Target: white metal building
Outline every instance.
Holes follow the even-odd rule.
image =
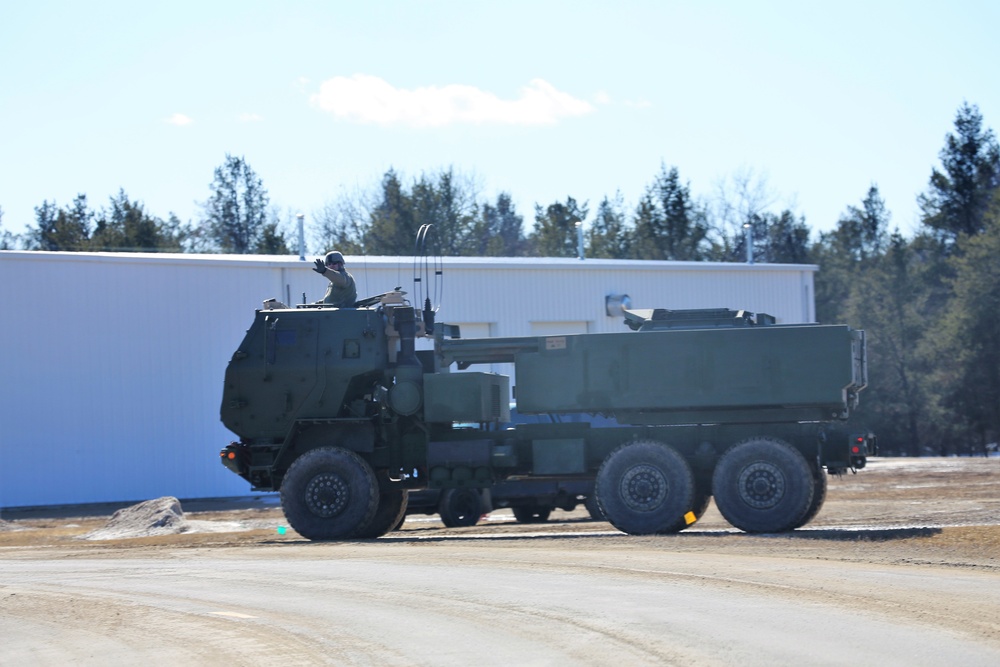
[[[248,484],[219,465],[217,452],[234,437],[218,421],[224,370],[262,301],[270,296],[291,304],[322,299],[327,281],[311,270],[312,262],[290,257],[0,251],[0,284],[3,294],[0,324],[0,508],[103,502],[134,502],[167,495],[184,499],[248,495]],[[813,276],[817,266],[653,261],[498,258],[443,258],[438,321],[461,325],[462,338],[623,331],[623,318],[607,315],[604,301],[608,295],[628,295],[634,308],[732,308],[771,313],[784,323],[814,322]],[[401,286],[413,296],[414,259],[391,257],[347,257],[347,266],[356,279],[360,298]],[[421,283],[434,296],[436,285]]]

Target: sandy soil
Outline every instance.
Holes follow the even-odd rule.
[[[1000,664],[1000,459],[881,459],[859,474],[831,480],[827,502],[814,523],[791,534],[747,535],[731,529],[712,506],[695,526],[671,536],[628,536],[588,517],[585,509],[554,513],[548,524],[518,525],[508,511],[496,512],[473,527],[446,529],[436,517],[410,516],[400,530],[375,540],[332,543],[308,542],[286,527],[280,508],[259,500],[182,501],[166,497],[127,507],[84,507],[5,511],[0,516],[0,636],[19,639],[0,643],[0,664],[63,665],[256,665],[293,664],[376,665],[739,665],[743,666],[877,664],[885,666]]]

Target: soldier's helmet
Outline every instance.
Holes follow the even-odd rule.
[[[332,251],[327,253],[324,261],[325,265],[329,266],[337,262],[344,263],[344,258],[341,252],[336,251]]]

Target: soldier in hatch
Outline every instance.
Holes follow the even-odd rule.
[[[355,281],[352,275],[346,271],[343,255],[337,251],[326,253],[325,260],[315,259],[313,270],[325,276],[330,282],[324,299],[318,302],[342,308],[353,308],[357,300],[357,295]]]

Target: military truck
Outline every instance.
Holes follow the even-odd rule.
[[[260,309],[226,369],[220,419],[239,438],[221,450],[221,462],[260,491],[278,491],[287,521],[300,535],[313,540],[376,538],[399,524],[411,489],[482,489],[509,478],[564,481],[593,480],[593,493],[602,513],[615,528],[633,535],[675,533],[698,521],[712,497],[725,520],[742,531],[772,533],[801,528],[818,513],[826,495],[827,475],[863,468],[875,447],[874,435],[850,431],[848,420],[868,379],[864,332],[845,325],[780,324],[767,314],[727,309],[675,310],[625,310],[623,332],[524,337],[463,339],[457,326],[440,323],[428,300],[420,310],[398,288],[339,309],[310,303],[292,309],[272,302]],[[506,429],[512,392],[522,413],[592,413],[616,418],[618,428],[597,428],[586,422],[522,424]],[[476,364],[513,363],[516,387],[506,375],[476,371]],[[428,349],[417,349],[416,340],[426,340]]]

